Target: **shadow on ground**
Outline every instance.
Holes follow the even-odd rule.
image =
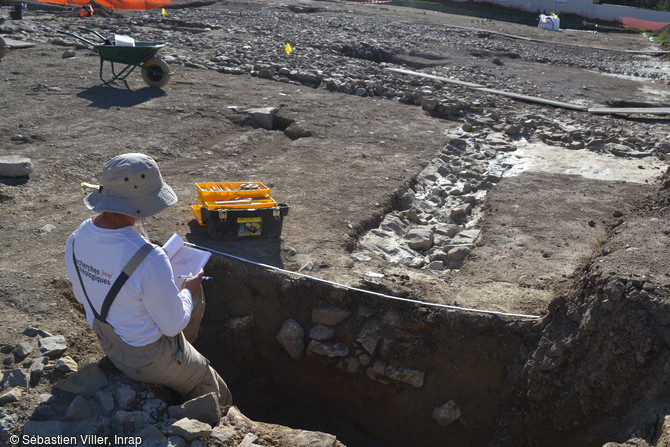
[[[81,98],[91,101],[89,107],[94,107],[102,109],[108,109],[114,107],[132,107],[147,102],[152,99],[165,96],[166,92],[160,89],[145,87],[138,90],[132,90],[104,85],[98,85],[84,90],[77,95]]]

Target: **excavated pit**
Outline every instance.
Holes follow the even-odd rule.
[[[492,435],[508,366],[514,363],[525,338],[532,335],[533,322],[510,322],[496,317],[448,312],[426,306],[381,300],[377,297],[283,274],[270,273],[259,267],[219,261],[211,267],[217,278],[212,288],[226,287],[225,294],[209,300],[208,318],[199,346],[217,368],[233,379],[233,389],[240,407],[252,418],[269,420],[291,426],[334,433],[348,446],[379,445],[443,445],[444,439],[459,439],[458,445],[484,445]],[[442,415],[431,417],[441,407],[445,407]],[[258,377],[248,383],[249,376]]]
[[[372,61],[378,63],[391,63],[419,69],[430,67],[444,66],[450,63],[450,58],[445,55],[433,54],[420,51],[412,50],[405,52],[395,49],[389,49],[381,48],[364,42],[357,46],[345,45],[339,50],[343,56]]]
[[[461,234],[476,225],[481,233],[463,264],[439,271],[383,255],[374,251],[373,244],[359,244],[352,254],[351,270],[369,269],[360,283],[344,285],[323,281],[316,272],[292,273],[281,269],[279,240],[256,241],[269,260],[265,265],[216,255],[207,272],[216,278],[207,284],[208,310],[198,347],[230,383],[238,406],[253,419],[332,433],[348,446],[444,446],[504,445],[589,446],[619,438],[623,439],[650,416],[649,410],[637,413],[617,402],[616,409],[629,417],[614,420],[604,405],[575,409],[575,401],[592,398],[589,386],[576,390],[574,402],[564,384],[583,376],[566,357],[574,351],[554,347],[583,336],[579,322],[556,327],[561,320],[583,317],[562,315],[563,308],[585,307],[582,288],[594,294],[590,306],[598,308],[606,298],[604,279],[595,287],[598,265],[587,261],[607,243],[612,229],[622,224],[620,217],[635,211],[632,199],[648,193],[661,165],[649,160],[628,160],[520,141],[514,151],[499,151],[499,157],[484,161],[497,177],[486,199],[478,197],[477,210],[461,223]],[[432,179],[437,167],[430,163],[409,189],[417,200],[445,195]],[[590,363],[588,357],[579,360],[592,376],[603,362],[617,363],[611,358]],[[641,290],[643,283],[622,279],[623,288],[631,293]],[[653,314],[655,305],[636,304],[638,313]],[[556,378],[557,363],[570,370],[570,377]],[[583,409],[585,420],[558,414],[567,408],[576,415]],[[636,341],[649,336],[633,329],[626,332]],[[385,215],[404,220],[403,211],[395,208]],[[407,219],[403,234],[420,224]],[[454,179],[446,184],[446,192],[460,186]],[[642,365],[656,344],[642,353]],[[602,388],[598,400],[615,390]],[[462,303],[479,309],[453,309]],[[507,262],[509,271],[493,268]],[[623,335],[618,343],[633,343]],[[231,243],[232,252],[242,245]],[[525,195],[536,190],[536,198]],[[514,235],[514,243],[503,243]],[[531,217],[542,212],[544,219]]]

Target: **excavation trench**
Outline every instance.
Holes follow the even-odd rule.
[[[650,165],[644,171],[638,159],[629,171],[612,156],[602,157],[586,151],[561,151],[536,143],[518,145],[517,149],[492,160],[480,160],[506,172],[495,177],[499,182],[487,195],[478,224],[482,234],[461,269],[440,271],[417,267],[406,275],[388,265],[376,264],[383,274],[361,282],[358,289],[227,256],[224,251],[213,257],[207,270],[215,279],[207,283],[208,309],[197,346],[229,381],[238,407],[252,419],[331,433],[348,446],[444,446],[501,445],[560,445],[561,441],[586,446],[623,436],[624,425],[603,424],[609,415],[597,406],[571,429],[554,425],[568,414],[580,414],[565,397],[564,383],[579,377],[570,367],[594,375],[600,364],[571,358],[575,350],[555,350],[580,336],[579,318],[588,318],[578,287],[566,298],[564,285],[576,283],[575,271],[594,278],[583,265],[607,240],[607,228],[621,224],[611,217],[631,213],[635,199],[651,190],[645,186],[659,172]],[[430,164],[414,187],[416,198],[440,196],[427,193],[427,180],[440,169]],[[469,307],[545,316],[539,319],[453,309],[457,300]],[[429,277],[421,285],[439,283],[441,275],[448,277],[439,294],[423,295],[432,289],[416,289],[419,274]],[[280,240],[256,240],[255,251],[279,254]],[[605,280],[594,286],[591,306],[600,307]],[[580,306],[580,313],[565,318],[566,300]],[[461,188],[457,178],[444,184],[448,191]],[[592,399],[591,388],[587,387],[575,401]],[[372,269],[371,264],[352,262],[352,270]],[[629,331],[634,340],[620,343],[638,343],[639,334]],[[633,398],[628,409],[617,408],[618,415],[636,406]],[[557,365],[566,365],[567,377],[562,376]],[[547,410],[559,401],[554,417]],[[447,151],[448,161],[454,166],[453,151]],[[650,305],[639,312],[656,313]],[[591,417],[595,429],[583,422]],[[609,322],[609,314],[602,314],[602,322]],[[351,257],[360,260],[361,253],[353,252]],[[642,287],[637,280],[630,287]]]
[[[209,287],[226,292],[209,299],[207,318],[198,346],[230,380],[238,405],[251,418],[332,433],[349,446],[378,445],[444,445],[444,439],[458,440],[454,445],[484,445],[493,433],[508,366],[514,363],[525,338],[531,336],[532,321],[512,321],[494,316],[466,313],[383,299],[377,296],[275,272],[269,273],[261,267],[218,259],[211,267],[216,279]]]

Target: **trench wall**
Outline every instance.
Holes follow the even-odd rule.
[[[509,366],[517,360],[533,323],[505,321],[495,316],[457,312],[388,299],[268,270],[248,264],[218,258],[209,264],[215,279],[206,283],[207,311],[197,346],[229,382],[234,396],[237,390],[246,389],[254,372],[270,375],[277,389],[290,399],[289,407],[315,405],[334,414],[345,415],[372,436],[393,445],[444,446],[446,440],[450,446],[486,445],[493,431]],[[259,390],[254,402],[262,407],[263,391]]]
[[[607,255],[582,270],[574,294],[554,300],[549,307],[549,312],[541,325],[539,342],[515,378],[510,375],[510,399],[504,399],[509,408],[501,412],[495,445],[540,445],[548,447],[560,447],[568,444],[575,447],[601,446],[611,441],[623,443],[630,438],[638,437],[653,443],[662,433],[658,424],[670,410],[670,288],[665,280],[655,274],[634,274],[630,276],[615,273],[606,266]]]

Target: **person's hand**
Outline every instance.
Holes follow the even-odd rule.
[[[192,297],[193,296],[200,291],[202,281],[203,271],[202,269],[195,275],[191,274],[194,278],[188,278],[183,281],[182,285],[182,289],[188,289],[191,293]]]

